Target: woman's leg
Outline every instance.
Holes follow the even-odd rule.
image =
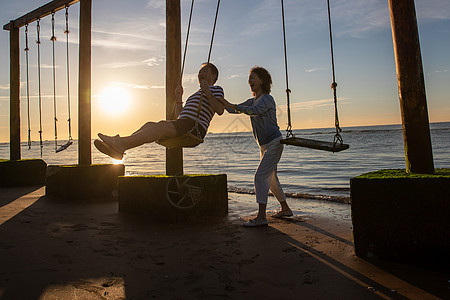
[[[277,164],[281,157],[282,151],[279,151],[279,139],[275,139],[275,140],[266,145],[260,146],[261,152],[261,158],[260,163],[257,170],[255,174],[254,180],[256,197],[257,202],[260,206],[258,213],[257,219],[266,219],[266,214],[265,209],[267,205],[268,193],[270,188],[274,170],[276,170]]]
[[[281,216],[288,216],[292,215],[292,212],[286,200],[286,197],[281,185],[279,179],[277,175],[277,167],[274,168],[272,175],[270,185],[270,190],[279,202],[281,206],[281,211],[272,216],[278,217]],[[278,148],[274,149],[274,151],[279,151],[282,153],[284,147],[281,143]],[[280,156],[281,158],[281,153]]]
[[[285,195],[278,178],[277,173],[277,169],[275,166],[275,169],[272,174],[271,179],[270,186],[270,190],[276,198],[280,203],[286,201],[286,199]]]

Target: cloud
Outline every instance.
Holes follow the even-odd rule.
[[[125,50],[148,50],[147,46],[143,44],[138,44],[127,42],[108,40],[96,38],[92,40],[92,46],[99,47],[107,48],[112,49],[110,48]]]
[[[416,1],[416,12],[419,19],[429,20],[442,19],[450,19],[450,1],[446,0],[423,0],[421,1]]]
[[[316,68],[306,69],[305,72],[308,73],[314,72],[326,69],[323,67],[320,67]]]
[[[6,85],[0,85],[0,89],[3,90],[9,90],[10,89],[10,85],[8,84],[4,84]]]
[[[141,89],[145,90],[154,89],[164,89],[165,87],[166,86],[148,85],[140,85],[131,83],[119,82],[114,82],[113,85],[116,86],[124,87],[134,89]]]
[[[145,15],[140,17],[131,17],[117,16],[112,24],[109,20],[100,21],[93,32],[92,46],[103,47],[111,49],[139,50],[143,50],[147,51],[152,50],[159,50],[164,46],[165,40],[165,30],[160,26],[160,17],[153,18],[149,18]]]
[[[185,85],[196,84],[198,81],[198,74],[196,73],[184,73],[183,76],[183,85]]]
[[[248,74],[232,74],[234,75],[230,75],[227,79],[243,78],[247,78],[248,76]]]
[[[354,37],[363,38],[367,37],[368,33],[373,31],[380,30],[390,29],[390,16],[389,7],[387,1],[369,0],[364,1],[356,0],[338,0],[331,6],[332,12],[332,22],[336,36],[348,35]],[[416,16],[420,20],[450,19],[450,1],[446,0],[423,0],[421,1],[416,1]]]
[[[331,99],[324,99],[314,100],[299,102],[291,103],[290,106],[292,112],[303,110],[310,110],[322,107],[333,106],[334,104],[334,100],[330,98]],[[341,104],[346,102],[347,98],[339,98],[340,104]],[[284,109],[286,108],[286,105],[284,105],[280,106]]]
[[[427,75],[429,76],[435,74],[444,73],[449,72],[449,69],[444,69],[440,70],[435,70],[431,72],[428,72]]]
[[[138,61],[118,62],[112,62],[107,64],[103,64],[102,67],[113,69],[140,66],[148,66],[150,67],[157,66],[161,65],[164,61],[164,57],[160,55],[161,56],[151,57],[142,61]]]
[[[161,65],[162,62],[164,62],[164,57],[162,56],[158,56],[156,57],[152,57],[145,60],[144,61],[145,64],[150,67],[155,66]]]

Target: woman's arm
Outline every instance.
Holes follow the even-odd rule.
[[[214,111],[219,115],[222,115],[224,111],[224,106],[222,102],[217,99],[211,91],[209,87],[209,83],[204,80],[203,80],[200,85],[200,87],[205,94],[208,99],[213,110]]]
[[[243,106],[247,106],[251,105],[252,99],[249,99],[244,102],[240,104],[235,104],[231,103],[227,100],[224,98],[222,98],[218,99],[222,102],[225,108],[229,113],[236,114],[240,113],[242,112],[237,110],[238,105]]]
[[[254,115],[261,115],[265,113],[269,110],[275,108],[275,103],[273,99],[269,94],[266,94],[262,96],[262,97],[258,102],[257,104],[253,104],[253,102],[249,100],[241,104],[236,105],[236,110],[241,113],[244,113],[251,116]]]

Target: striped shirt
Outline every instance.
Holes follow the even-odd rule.
[[[193,94],[187,99],[185,104],[178,118],[179,119],[185,119],[187,118],[195,120],[197,119],[198,112],[198,108],[201,98],[201,111],[199,115],[198,122],[203,128],[206,132],[210,124],[210,122],[213,117],[215,112],[212,108],[208,99],[205,94],[201,92],[201,88]],[[224,97],[224,93],[222,87],[218,86],[210,86],[210,89],[213,95],[217,98]]]

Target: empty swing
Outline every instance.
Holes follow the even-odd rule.
[[[66,58],[67,80],[67,95],[68,117],[68,140],[65,144],[61,145],[57,148],[55,152],[57,153],[62,151],[66,149],[71,145],[73,144],[73,140],[71,134],[71,110],[70,105],[71,107],[70,94],[70,72],[69,68],[70,64],[69,53],[69,17],[68,12],[69,6],[65,6],[65,29],[64,33],[66,34]],[[56,116],[55,118],[55,123],[56,121]]]
[[[335,78],[334,53],[332,39],[332,31],[331,22],[330,5],[329,0],[327,0],[329,33],[331,56],[332,76],[333,82],[330,87],[333,91],[335,118],[335,127],[336,131],[333,142],[329,142],[296,137],[292,130],[290,106],[290,96],[291,91],[288,84],[288,71],[287,58],[285,25],[284,10],[284,1],[281,0],[282,20],[283,29],[284,51],[285,76],[286,82],[287,111],[288,119],[288,125],[286,131],[286,138],[281,140],[280,143],[290,145],[304,147],[313,149],[322,150],[333,152],[337,152],[345,150],[349,148],[349,144],[344,144],[340,132],[342,132],[339,123],[337,103],[337,91],[336,93],[337,84]]]
[[[195,147],[204,142],[200,131],[198,127],[199,125],[198,119],[199,120],[204,94],[202,91],[197,111],[197,114],[195,122],[195,126],[188,132],[180,136],[176,137],[160,139],[155,142],[169,149],[175,148],[188,147]],[[184,69],[188,42],[193,9],[194,4],[194,0],[192,0],[190,10],[190,14],[189,18],[184,51],[181,71],[180,74],[180,83],[182,80]],[[220,4],[220,0],[218,0],[217,5],[214,22],[211,39],[207,63],[210,63],[210,60],[214,37],[218,15],[219,8]],[[175,108],[175,103],[171,111],[173,112]]]

